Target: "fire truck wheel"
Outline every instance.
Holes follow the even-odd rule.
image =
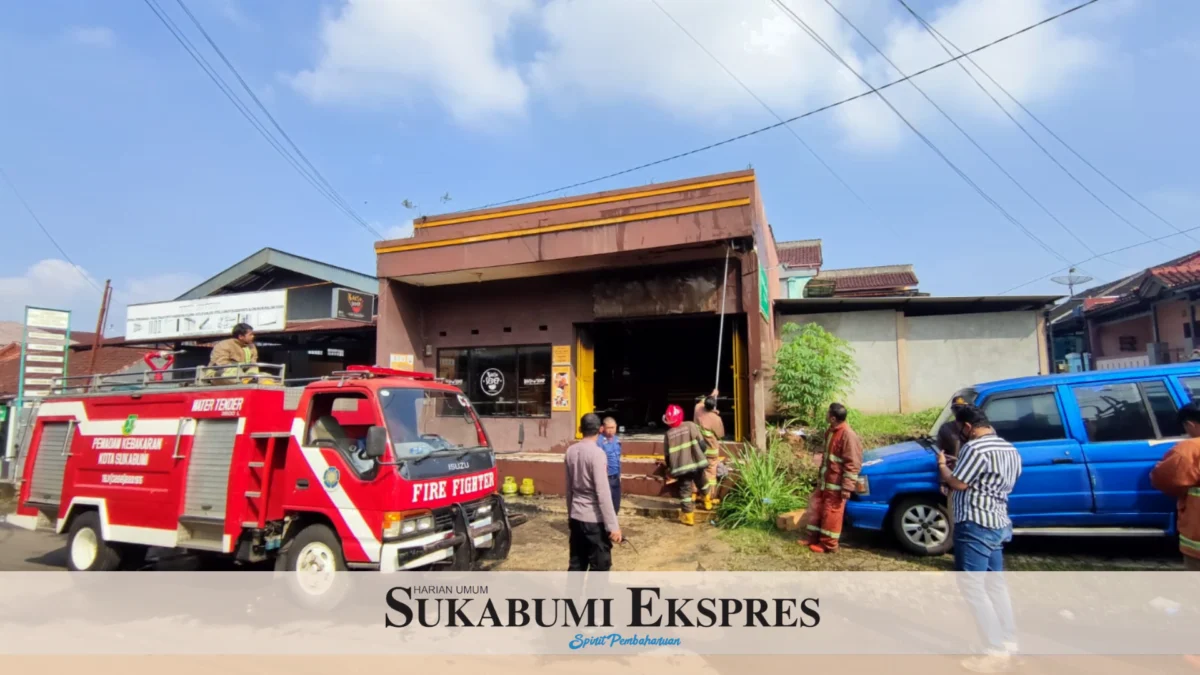
[[[103,540],[99,517],[96,512],[91,511],[82,514],[75,518],[69,531],[67,563],[69,571],[114,571],[120,566],[120,556],[116,549]]]
[[[294,597],[307,607],[329,608],[339,603],[346,589],[346,568],[340,543],[334,532],[324,524],[312,524],[300,531],[286,546],[287,550],[283,554],[284,571],[289,575]]]

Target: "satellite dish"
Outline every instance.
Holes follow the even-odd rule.
[[[1059,284],[1068,286],[1069,292],[1068,300],[1074,297],[1074,287],[1078,284],[1083,284],[1093,280],[1093,277],[1084,275],[1076,274],[1076,269],[1073,267],[1068,270],[1068,275],[1052,277],[1051,281]]]

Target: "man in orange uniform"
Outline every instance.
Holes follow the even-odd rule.
[[[798,543],[809,545],[810,550],[820,553],[831,553],[837,550],[843,523],[845,503],[857,488],[858,475],[862,465],[862,445],[857,435],[846,422],[848,409],[840,403],[832,403],[829,407],[827,418],[829,425],[826,435],[825,451],[818,477],[819,483],[810,500],[806,515],[808,537]]]
[[[704,509],[711,511],[716,500],[715,495],[717,483],[717,467],[720,462],[720,441],[725,437],[725,431],[722,419],[717,411],[717,402],[718,390],[714,389],[710,395],[700,400],[695,406],[693,419],[700,428],[707,446],[706,453],[708,464],[705,473],[707,491],[704,496]]]
[[[1200,404],[1193,401],[1182,407],[1177,416],[1189,438],[1176,444],[1155,467],[1150,474],[1150,480],[1154,487],[1177,500],[1177,526],[1185,570],[1200,571]]]

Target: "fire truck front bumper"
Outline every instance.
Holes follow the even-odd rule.
[[[433,566],[442,567],[449,565],[453,570],[471,570],[478,559],[506,559],[511,542],[511,529],[525,520],[521,514],[509,514],[500,495],[494,495],[485,499],[465,504],[457,504],[434,512],[436,531],[400,540],[384,542],[381,553],[380,570],[384,572],[415,570]]]

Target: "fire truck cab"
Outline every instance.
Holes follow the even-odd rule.
[[[499,493],[495,457],[484,428],[463,392],[426,374],[359,366],[298,387],[283,386],[283,366],[241,363],[235,373],[199,368],[194,376],[159,381],[149,372],[133,385],[117,376],[92,378],[80,386],[65,385],[38,404],[19,465],[18,510],[9,522],[30,529],[46,527],[68,535],[68,566],[73,571],[130,569],[142,565],[150,548],[204,552],[260,564],[273,559],[277,570],[322,573],[351,569],[390,571],[436,568],[471,569],[479,560],[507,558],[513,522]]]

